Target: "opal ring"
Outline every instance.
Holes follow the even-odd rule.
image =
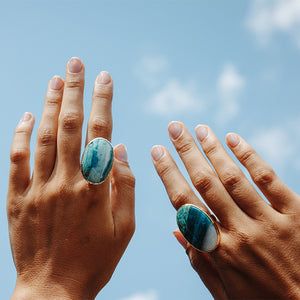
[[[192,246],[200,251],[205,252],[211,252],[215,250],[218,246],[220,242],[220,233],[218,227],[216,223],[209,215],[199,208],[193,205],[186,204],[179,209],[177,213],[177,221],[178,227],[184,237]]]
[[[83,176],[86,181],[90,183],[95,185],[103,183],[108,176],[111,170],[113,163],[114,152],[111,143],[107,140],[103,138],[95,138],[87,144],[82,156],[81,163],[81,171]]]

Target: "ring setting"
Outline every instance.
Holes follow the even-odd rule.
[[[186,240],[195,248],[200,251],[205,252],[211,252],[215,250],[218,246],[220,242],[220,233],[217,225],[214,221],[209,215],[199,208],[193,205],[186,204],[179,209],[177,213],[177,224],[179,229],[183,235]]]
[[[100,184],[104,182],[108,176],[111,170],[113,163],[114,154],[113,147],[107,139],[98,137],[92,140],[88,143],[83,153],[81,161],[81,172],[85,180],[90,183],[96,185]]]

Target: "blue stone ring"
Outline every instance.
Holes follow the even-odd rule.
[[[81,171],[84,179],[90,183],[95,185],[103,183],[108,176],[112,167],[113,163],[114,152],[111,143],[107,140],[103,138],[95,138],[87,144],[82,156],[81,163]]]
[[[178,227],[181,232],[186,240],[195,248],[203,252],[211,252],[215,250],[218,246],[220,242],[220,233],[217,225],[209,215],[194,205],[186,204],[181,207],[177,212],[177,221]]]

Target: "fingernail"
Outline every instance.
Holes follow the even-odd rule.
[[[181,134],[183,130],[183,129],[180,123],[178,122],[171,122],[168,127],[169,133],[172,139],[176,140]]]
[[[115,147],[115,158],[119,160],[124,162],[128,162],[128,158],[127,149],[125,145],[121,144]]]
[[[56,90],[60,90],[63,86],[64,82],[63,81],[59,76],[54,76],[51,80],[50,87],[51,89]]]
[[[229,133],[227,136],[227,141],[229,145],[229,146],[234,147],[235,147],[239,144],[240,140],[238,136],[239,135],[237,135],[233,133]]]
[[[70,72],[73,73],[79,73],[81,71],[82,67],[82,63],[80,59],[75,57],[73,57],[69,62],[68,67]]]
[[[109,73],[105,71],[103,71],[98,75],[97,79],[97,83],[100,84],[107,84],[111,81],[111,77]]]
[[[196,135],[200,142],[201,142],[208,136],[208,132],[207,127],[202,125],[198,125],[195,130]]]
[[[180,229],[175,229],[177,230],[173,231],[173,233],[175,237],[177,240],[186,251],[188,244],[187,242],[179,230]]]
[[[157,161],[162,157],[164,152],[161,146],[153,146],[152,150],[151,151],[151,155],[153,159],[153,160]]]
[[[22,117],[21,120],[21,122],[25,122],[28,121],[32,118],[32,114],[28,112],[25,112]]]

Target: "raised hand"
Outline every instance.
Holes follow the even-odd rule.
[[[200,252],[191,246],[184,238],[180,232],[176,231],[175,235],[186,250],[192,265],[214,297],[220,299],[300,299],[300,197],[288,188],[279,178],[270,167],[255,151],[246,141],[236,134],[228,134],[226,138],[227,144],[240,162],[249,172],[255,184],[265,196],[269,203],[264,199],[225,150],[219,140],[208,126],[201,125],[196,127],[196,135],[205,155],[203,155],[185,126],[179,122],[172,122],[169,126],[169,135],[188,172],[193,184],[207,205],[200,200],[189,185],[177,167],[167,149],[161,146],[154,146],[152,150],[153,162],[160,177],[163,182],[172,203],[177,210],[185,204],[193,204],[209,213],[208,206],[214,214],[221,238],[219,246],[212,253]]]
[[[109,179],[99,185],[93,185],[84,180],[80,166],[83,113],[84,65],[78,58],[72,58],[67,65],[65,80],[56,76],[50,81],[46,95],[44,109],[38,131],[34,160],[34,170],[31,178],[29,162],[30,156],[29,145],[35,117],[31,114],[26,112],[16,129],[11,150],[11,163],[7,203],[7,208],[11,246],[17,273],[17,283],[12,299],[93,299],[109,280],[115,268],[133,235],[135,226],[134,215],[134,191],[135,179],[128,165],[126,147],[120,144],[114,148],[115,158]],[[108,72],[101,72],[97,77],[94,87],[92,106],[87,128],[86,143],[97,137],[111,138],[112,126],[111,106],[113,90],[113,82]]]

